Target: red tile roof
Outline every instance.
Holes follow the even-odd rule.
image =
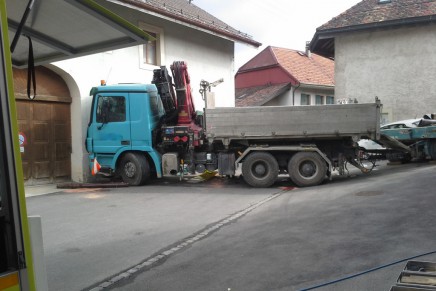
[[[284,48],[270,47],[275,56],[279,65],[282,67],[291,75],[301,83],[308,84],[331,86],[334,86],[334,61],[316,54],[311,53],[309,58],[304,52]]]
[[[233,40],[252,45],[258,47],[262,44],[254,40],[247,34],[241,32],[225,23],[214,16],[186,0],[116,0],[119,2],[128,4],[151,11],[160,15],[174,19],[174,20],[183,22],[225,37]]]
[[[290,49],[269,46],[261,52],[238,70],[237,75],[250,71],[260,71],[264,68],[278,66],[282,67],[290,76],[290,82],[295,79],[300,83],[317,85],[334,86],[334,61],[328,58],[323,57],[314,53],[311,53],[309,58],[304,52]]]
[[[379,0],[363,0],[357,4],[331,20],[317,29],[318,30],[322,30],[340,28],[351,26],[397,20],[411,18],[424,17],[434,15],[436,15],[436,0],[392,0],[386,3],[379,3]]]
[[[334,86],[334,61],[330,59],[312,53],[309,56],[300,51],[289,49],[269,46],[262,51],[239,69],[236,75],[236,79],[246,77],[243,75],[252,76],[247,79],[255,78],[256,80],[251,81],[251,87],[237,88],[235,104],[237,107],[250,106],[260,106],[264,104],[290,89],[291,84],[302,84],[320,86]],[[268,75],[269,79],[264,74],[271,74],[272,67],[284,72],[286,77],[278,84],[277,79],[271,80],[269,84],[259,86],[253,85],[260,80],[266,83],[270,79],[272,75]],[[255,73],[256,77],[252,74]]]

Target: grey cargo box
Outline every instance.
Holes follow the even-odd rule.
[[[375,140],[379,140],[380,114],[380,104],[377,100],[377,103],[309,106],[272,106],[250,107],[224,108],[206,109],[206,125],[207,137],[211,140],[221,140],[226,143],[232,140],[251,139],[331,139],[342,137],[368,138]]]

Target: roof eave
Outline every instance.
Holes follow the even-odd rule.
[[[109,0],[112,2],[121,3],[131,5],[130,7],[138,7],[143,9],[149,12],[155,16],[166,19],[166,20],[175,21],[180,24],[183,24],[192,28],[198,29],[205,32],[214,34],[233,41],[251,45],[255,47],[259,47],[263,44],[248,37],[231,33],[200,22],[195,21],[182,17],[161,9],[155,7],[146,3],[139,3],[135,1],[129,0]]]
[[[304,83],[300,83],[300,84],[299,88],[321,90],[330,90],[334,91],[335,87],[334,85],[320,84]]]
[[[321,30],[322,29],[317,30],[315,34],[310,43],[310,50],[315,53],[328,57],[334,58],[334,38],[338,35],[346,33],[362,31],[372,31],[380,29],[390,28],[402,26],[419,25],[427,24],[436,23],[436,15],[428,15],[430,16],[417,17],[400,19],[385,21],[343,27]]]
[[[261,71],[266,69],[270,69],[280,67],[282,67],[278,64],[275,64],[271,65],[263,66],[252,68],[241,70],[241,69],[237,71],[236,75],[238,75],[251,72]]]

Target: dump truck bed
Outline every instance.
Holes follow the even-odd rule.
[[[206,109],[206,120],[207,138],[214,140],[222,140],[227,143],[232,140],[251,139],[291,139],[295,140],[314,139],[335,139],[343,137],[367,138],[374,140],[379,140],[380,116],[380,102],[375,103],[309,106],[272,106],[250,107],[224,108]]]

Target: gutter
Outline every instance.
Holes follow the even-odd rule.
[[[334,90],[335,86],[333,85],[323,85],[317,84],[303,83],[299,83],[298,87],[300,87],[306,89],[323,90]]]
[[[247,69],[237,71],[236,75],[246,73],[258,71],[266,69],[270,69],[278,67],[282,67],[278,64],[275,64],[266,66],[259,67],[255,67]]]
[[[294,89],[292,93],[292,105],[295,106],[295,92],[301,85],[300,81],[298,84]]]
[[[120,2],[132,5],[132,6],[137,7],[171,18],[197,27],[202,28],[215,33],[226,37],[230,39],[242,42],[251,45],[255,47],[259,47],[263,44],[249,38],[237,35],[221,29],[218,29],[210,25],[203,23],[184,17],[174,14],[163,9],[160,9],[152,5],[145,3],[139,3],[133,0],[119,0],[116,2]]]

